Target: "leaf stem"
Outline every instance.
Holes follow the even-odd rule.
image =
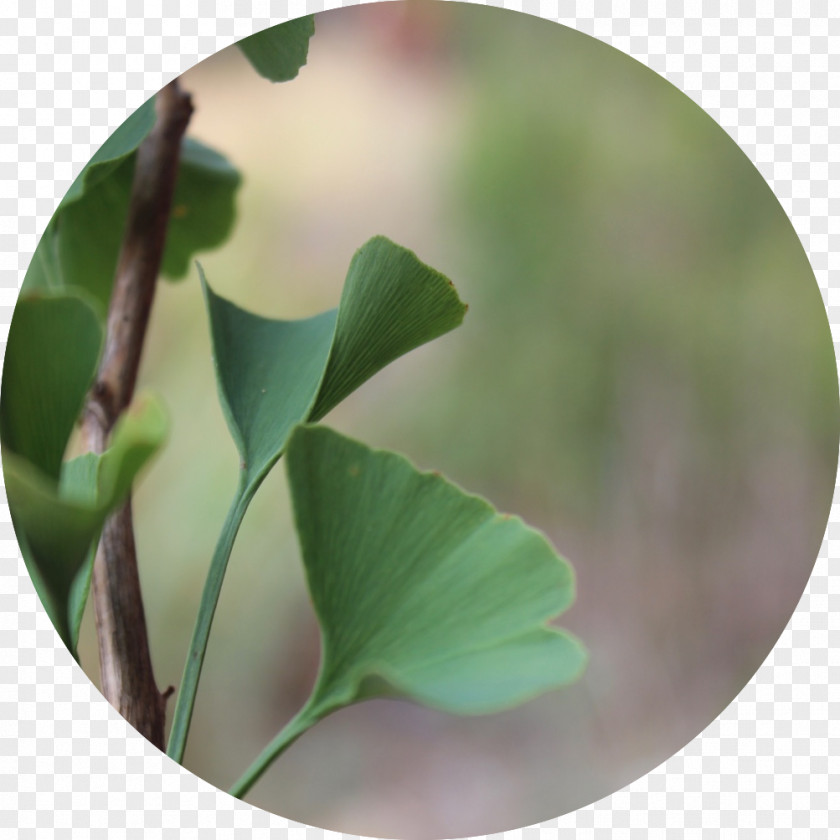
[[[248,506],[256,490],[254,485],[247,485],[242,482],[237,490],[221,531],[208,572],[176,703],[167,749],[168,756],[181,763],[183,756],[196,698],[198,684],[205,656],[212,623],[219,598],[228,562],[236,536]]]
[[[306,731],[325,716],[327,712],[317,712],[308,702],[301,710],[278,734],[257,757],[239,779],[229,790],[230,795],[241,799],[261,777],[274,761]]]

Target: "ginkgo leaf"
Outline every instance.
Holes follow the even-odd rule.
[[[90,212],[101,208],[105,211],[99,219],[91,219],[90,230],[84,243],[86,250],[101,243],[96,239],[103,221],[105,225],[102,242],[106,269],[94,273],[92,277],[70,270],[71,279],[65,279],[60,256],[61,239],[58,222],[64,211],[85,198],[88,192],[104,181],[115,180],[120,186],[118,193],[122,196],[133,172],[134,153],[155,124],[155,97],[151,97],[125,120],[106,140],[84,167],[67,191],[39,241],[25,276],[22,289],[24,294],[38,290],[73,285],[88,288],[102,303],[107,304],[108,297],[103,288],[109,292],[111,279],[107,273],[112,273],[116,258],[110,261],[110,251],[114,249],[112,228],[116,225],[112,206],[100,196],[92,202],[85,202],[86,206],[78,216],[83,220],[88,218]],[[72,240],[78,233],[72,230],[63,239]],[[116,235],[118,249],[121,230],[119,226]],[[121,167],[123,171],[120,175],[115,174]],[[127,193],[124,201],[127,208]]]
[[[297,423],[319,419],[355,389],[396,358],[460,325],[466,310],[448,278],[421,262],[414,253],[379,235],[357,250],[350,264],[339,308],[307,319],[290,321],[268,319],[245,311],[214,293],[201,273],[210,319],[219,394],[228,424],[241,456],[247,485],[258,484],[284,450],[289,435]]]
[[[300,68],[306,64],[310,39],[315,31],[314,15],[308,15],[258,32],[242,40],[237,44],[254,68],[259,74],[273,82],[289,81],[297,76]]]
[[[461,324],[466,310],[449,279],[420,261],[414,253],[380,236],[369,240],[352,258],[338,309],[303,320],[291,321],[267,319],[243,310],[211,291],[200,268],[210,322],[218,389],[227,423],[241,456],[240,482],[212,558],[174,712],[166,754],[178,761],[182,760],[210,631],[233,542],[249,504],[260,483],[283,452],[295,424],[319,419],[372,375],[399,356]]]
[[[514,705],[544,689],[569,683],[580,674],[585,658],[581,644],[562,631],[546,626],[546,622],[566,610],[574,601],[574,577],[570,565],[559,557],[543,535],[525,525],[519,518],[498,514],[487,501],[467,494],[436,473],[420,473],[403,455],[370,449],[323,426],[301,426],[294,432],[287,450],[287,471],[308,583],[323,634],[323,659],[312,703],[318,708],[344,705],[381,692],[383,682],[393,691],[454,713],[483,713]]]
[[[155,397],[145,396],[137,399],[115,425],[109,448],[102,455],[86,454],[64,464],[59,480],[50,477],[28,460],[4,448],[3,469],[12,519],[26,564],[41,599],[54,625],[67,645],[74,652],[86,593],[93,545],[108,514],[122,502],[137,474],[164,441],[168,424],[162,406]],[[81,587],[75,583],[80,574],[84,577]]]
[[[521,518],[498,514],[487,501],[464,492],[437,473],[422,473],[400,454],[373,450],[320,425],[297,426],[287,446],[286,466],[309,590],[321,629],[322,651],[318,680],[306,705],[250,767],[230,792],[241,797],[285,748],[316,722],[337,709],[373,697],[402,697],[455,714],[483,714],[509,708],[545,691],[571,683],[581,675],[587,659],[583,645],[570,634],[547,623],[570,607],[575,597],[574,573],[543,535],[524,524]]]
[[[83,292],[70,289],[56,292],[46,291],[21,297],[16,306],[10,328],[3,372],[2,395],[0,402],[0,433],[4,447],[30,462],[47,477],[58,479],[65,448],[95,374],[103,340],[103,331],[100,325],[101,314],[93,301]]]
[[[47,287],[71,286],[83,288],[99,301],[104,311],[109,302],[124,232],[131,194],[137,153],[132,152],[109,161],[107,169],[70,202],[61,204],[40,240],[24,281],[24,292]],[[186,276],[193,257],[198,253],[213,249],[229,238],[236,216],[235,198],[241,182],[241,175],[224,156],[192,138],[184,138],[161,270],[164,276],[174,280]]]

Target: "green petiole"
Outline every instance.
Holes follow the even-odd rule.
[[[243,518],[260,482],[244,485],[244,471],[243,478],[229,510],[213,555],[203,591],[195,626],[175,706],[173,721],[167,748],[167,755],[178,763],[182,762],[195,703],[200,676],[206,652],[212,623],[232,548]]]

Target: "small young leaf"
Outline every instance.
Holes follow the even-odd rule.
[[[292,321],[266,319],[242,310],[214,293],[202,276],[210,319],[219,394],[228,424],[244,462],[247,485],[258,484],[282,453],[295,424],[318,419],[392,360],[461,324],[466,309],[448,279],[423,263],[410,251],[381,236],[371,239],[352,257],[339,308],[308,319]]]
[[[2,396],[0,403],[0,436],[5,447],[30,462],[47,477],[57,481],[66,445],[94,377],[103,341],[100,314],[87,295],[76,291],[67,290],[56,292],[45,292],[19,298],[10,328],[3,373]]]
[[[498,711],[577,678],[585,665],[585,653],[577,639],[545,623],[568,608],[574,600],[574,572],[543,537],[516,517],[501,516],[484,500],[467,494],[437,474],[418,472],[402,455],[371,449],[321,426],[299,426],[293,434],[287,450],[287,469],[308,583],[324,637],[320,676],[309,705],[319,713],[372,696],[395,693],[453,713],[470,714]]]
[[[239,47],[258,73],[273,82],[289,81],[297,76],[300,68],[306,64],[310,39],[315,31],[314,15],[308,15],[258,32],[238,42]]]
[[[12,519],[27,567],[47,612],[65,643],[74,652],[89,579],[89,565],[93,556],[92,547],[106,517],[126,496],[136,475],[163,442],[167,427],[166,415],[155,397],[139,397],[115,426],[110,447],[101,456],[87,454],[64,464],[59,481],[50,478],[28,460],[5,448],[3,454],[3,467]],[[76,581],[81,576],[81,587]]]

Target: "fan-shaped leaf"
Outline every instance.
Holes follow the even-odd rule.
[[[581,672],[586,658],[582,647],[572,636],[545,624],[570,606],[575,595],[572,568],[557,555],[545,538],[517,518],[499,515],[485,500],[468,495],[436,473],[420,473],[401,455],[367,448],[322,426],[301,426],[292,434],[287,453],[287,469],[308,583],[323,634],[322,666],[311,706],[319,710],[345,705],[369,696],[396,693],[451,712],[481,713],[509,707],[541,691],[573,681]]]
[[[372,450],[322,426],[297,426],[287,446],[287,471],[308,584],[322,632],[322,654],[318,680],[306,705],[266,748],[229,792],[241,798],[278,756],[305,731],[334,710],[371,697],[403,697],[455,714],[479,714],[502,710],[579,678],[587,658],[580,641],[547,623],[570,606],[574,598],[573,569],[557,555],[545,538],[517,518],[498,514],[487,501],[465,493],[436,473],[421,473],[399,454]]]
[[[114,428],[110,448],[102,455],[84,455],[65,464],[57,482],[26,459],[4,448],[3,465],[9,504],[15,529],[27,567],[50,617],[65,643],[74,651],[87,589],[92,548],[106,517],[126,496],[136,475],[163,442],[167,427],[166,415],[155,397],[139,397]],[[82,575],[81,587],[75,580]]]
[[[258,73],[273,82],[289,81],[297,76],[300,68],[306,64],[310,39],[315,31],[314,15],[308,15],[258,32],[238,42],[239,47]]]
[[[338,310],[299,321],[271,320],[249,313],[213,293],[201,272],[209,314],[219,395],[227,422],[242,459],[239,485],[212,559],[174,712],[167,754],[178,762],[182,759],[212,621],[235,537],[254,492],[281,454],[296,423],[318,419],[362,383],[398,356],[460,325],[466,310],[448,279],[424,264],[411,252],[380,236],[362,246],[351,261]]]
[[[212,334],[220,397],[230,429],[242,457],[247,484],[256,485],[279,458],[296,423],[318,419],[392,360],[461,324],[466,309],[448,279],[419,260],[415,254],[383,237],[375,237],[358,250],[351,261],[338,310],[299,321],[273,320],[254,315],[221,298],[204,282]]]

